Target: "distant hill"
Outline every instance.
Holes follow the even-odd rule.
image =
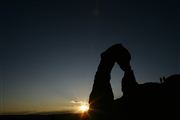
[[[80,114],[67,113],[65,114],[60,114],[44,115],[37,115],[39,114],[33,115],[0,115],[0,120],[80,120],[81,116]]]

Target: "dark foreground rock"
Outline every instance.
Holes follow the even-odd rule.
[[[130,61],[131,57],[129,51],[120,44],[118,44],[111,47],[104,52],[103,52],[101,56],[101,60],[96,73],[95,77],[92,91],[90,95],[89,104],[90,102],[89,119],[92,120],[113,120],[117,119],[122,120],[180,120],[180,74],[172,75],[170,77],[161,79],[161,83],[152,83],[138,84],[136,81],[133,70],[131,68]],[[113,94],[110,82],[110,74],[112,69],[115,62],[117,62],[122,70],[124,71],[124,75],[121,82],[123,95],[121,98],[114,100]]]

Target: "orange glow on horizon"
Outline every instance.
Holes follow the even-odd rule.
[[[79,110],[82,112],[87,112],[89,110],[89,106],[86,104],[82,104],[81,106],[80,104]]]

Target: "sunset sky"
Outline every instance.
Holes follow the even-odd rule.
[[[0,68],[0,114],[9,113],[26,113],[50,111],[75,111],[81,102],[87,102],[92,88],[95,73],[100,60],[100,53],[112,45],[118,43],[122,43],[130,51],[132,58],[131,62],[136,78],[139,83],[150,82],[159,82],[159,78],[163,76],[168,76],[176,73],[180,73],[180,37],[179,33],[180,31],[179,20],[180,22],[179,9],[175,1],[171,0],[167,1],[165,0],[161,1],[155,0],[148,1],[142,0],[137,1],[131,0],[58,0],[11,0],[5,2],[1,2],[0,7],[1,22],[0,31],[0,47],[1,51]],[[123,72],[117,65],[113,68],[111,81],[115,98],[122,96],[121,87],[121,79],[123,76]]]

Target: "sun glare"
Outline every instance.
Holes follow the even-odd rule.
[[[82,112],[87,112],[89,109],[89,105],[87,104],[82,104],[81,106],[80,104],[79,110]]]

